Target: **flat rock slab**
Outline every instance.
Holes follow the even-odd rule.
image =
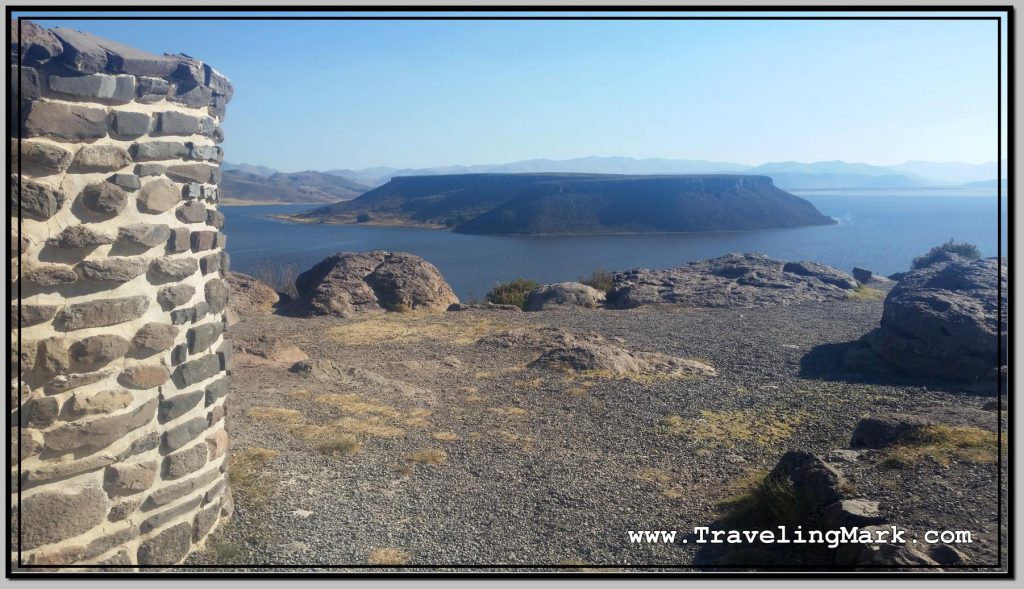
[[[709,260],[693,262],[685,266],[667,270],[652,270],[638,269],[613,274],[614,284],[607,297],[608,306],[615,308],[631,308],[654,304],[666,304],[693,307],[745,307],[794,304],[799,303],[849,299],[858,285],[853,277],[833,268],[812,262],[785,262],[772,259],[762,254],[745,254],[732,254]]]

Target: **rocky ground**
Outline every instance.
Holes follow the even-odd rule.
[[[850,445],[851,434],[861,417],[880,413],[980,409],[993,399],[880,372],[867,377],[844,371],[842,358],[853,342],[877,326],[883,310],[881,298],[866,296],[759,308],[699,308],[651,305],[625,311],[571,307],[532,312],[479,308],[443,313],[390,313],[358,317],[286,317],[270,313],[245,314],[231,328],[236,350],[228,421],[236,511],[230,523],[190,562],[229,565],[428,565],[620,567],[712,566],[726,562],[721,553],[692,544],[630,544],[628,530],[687,530],[722,524],[734,500],[769,471],[788,448],[826,456]],[[970,452],[928,447],[903,456],[888,448],[836,455],[835,464],[848,477],[850,494],[878,501],[887,521],[916,532],[931,529],[972,530],[975,542],[957,547],[974,567],[994,566],[997,555],[997,468],[985,445]],[[512,329],[536,330],[545,325],[573,333],[595,332],[626,353],[656,352],[715,370],[666,373],[573,369],[537,360],[544,350],[532,345],[494,345],[494,335]],[[985,409],[984,431],[995,430],[999,413]]]

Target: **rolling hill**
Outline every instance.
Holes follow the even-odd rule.
[[[354,198],[369,190],[369,188],[341,177],[314,171],[290,173],[274,172],[267,176],[235,169],[226,169],[223,173],[220,189],[222,202],[226,204],[315,203],[330,203]]]

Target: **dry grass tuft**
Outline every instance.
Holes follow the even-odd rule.
[[[671,474],[661,469],[653,468],[646,468],[637,473],[634,478],[637,480],[657,485],[663,485],[671,482],[672,478]]]
[[[520,417],[526,415],[528,411],[522,408],[508,406],[510,407],[494,407],[486,409],[487,412],[493,414],[505,417]]]
[[[858,300],[881,300],[885,295],[883,292],[877,289],[869,287],[859,282],[856,287],[848,296],[849,299]]]
[[[285,424],[297,422],[301,418],[301,413],[297,410],[273,407],[254,407],[245,412],[249,418],[260,421],[267,421],[281,424]]]
[[[787,440],[792,436],[795,430],[808,416],[804,411],[788,414],[772,409],[765,408],[756,410],[702,411],[700,417],[695,419],[686,419],[677,415],[668,416],[661,421],[662,432],[670,435],[689,438],[696,442],[728,447],[733,447],[737,441],[762,445],[771,445]]]
[[[377,415],[385,417],[396,418],[400,416],[400,412],[392,406],[368,401],[355,394],[335,394],[332,393],[320,395],[315,399],[317,403],[333,405],[348,413]]]
[[[292,399],[308,399],[312,397],[312,393],[306,390],[297,390],[285,394],[286,397]]]
[[[459,440],[460,438],[456,433],[449,431],[440,431],[434,432],[431,435],[433,439],[440,441],[450,442]]]
[[[423,464],[444,464],[447,460],[447,455],[443,450],[437,449],[422,449],[414,452],[407,457],[407,461]]]
[[[517,384],[525,388],[535,390],[540,388],[543,386],[544,382],[543,378],[538,377],[529,380],[519,381]]]
[[[470,345],[482,337],[509,328],[508,324],[492,320],[446,314],[443,319],[434,316],[409,313],[388,313],[388,314],[331,328],[327,333],[328,338],[347,346],[369,346],[381,344],[393,344],[402,345],[430,340],[441,341],[458,345]]]
[[[749,527],[761,528],[776,525],[792,525],[798,523],[801,519],[800,507],[797,502],[794,489],[788,481],[776,479],[767,475],[767,471],[760,470],[749,473],[728,484],[725,488],[729,495],[716,503],[716,507],[727,515],[721,520],[728,525],[741,527],[745,529]]]
[[[336,454],[347,455],[356,453],[361,449],[361,445],[353,435],[337,431],[335,428],[312,425],[299,425],[289,429],[290,433],[308,442],[315,449],[326,454]]]
[[[407,565],[411,558],[409,554],[402,550],[394,548],[379,548],[370,552],[367,559],[367,563],[373,565]]]
[[[405,432],[403,429],[389,424],[381,419],[376,417],[361,418],[345,417],[333,423],[334,427],[350,434],[361,435],[383,438],[395,438],[404,436]]]
[[[277,451],[261,447],[252,447],[230,455],[228,476],[231,489],[239,502],[257,508],[277,492],[278,479],[267,471],[266,466],[279,455]]]
[[[947,469],[954,461],[973,463],[994,463],[998,456],[998,437],[995,431],[969,426],[930,425],[925,427],[909,442],[891,447],[884,451],[881,464],[890,467],[902,467],[915,464],[924,459],[930,459]]]

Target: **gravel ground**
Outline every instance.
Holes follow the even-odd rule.
[[[371,319],[289,318],[268,314],[245,317],[231,328],[237,348],[259,335],[279,336],[311,357],[367,369],[427,389],[415,394],[385,386],[350,387],[288,372],[289,363],[247,363],[245,354],[236,356],[228,424],[234,464],[254,447],[278,452],[259,473],[255,491],[235,482],[235,516],[192,563],[360,566],[372,562],[438,566],[683,566],[703,563],[696,544],[630,545],[627,530],[691,530],[694,526],[711,525],[723,515],[715,503],[736,493],[740,482],[771,468],[787,448],[824,453],[846,446],[858,418],[873,412],[904,411],[941,406],[982,406],[988,399],[887,377],[870,380],[842,373],[838,363],[844,346],[878,325],[881,300],[855,300],[784,307],[745,309],[644,308],[625,311],[563,309],[530,313],[482,309],[436,315],[393,314]],[[845,467],[861,493],[881,501],[889,520],[900,525],[977,530],[976,543],[961,549],[977,562],[995,557],[995,465],[953,463],[949,468],[924,463],[889,475],[863,461]],[[537,356],[526,350],[504,350],[473,343],[479,336],[532,323],[622,338],[628,348],[704,360],[718,369],[718,376],[702,379],[645,379],[641,381],[579,377],[525,366]],[[358,435],[361,447],[352,454],[323,453],[294,431],[301,424],[329,426],[345,418],[356,425],[390,427],[389,431]],[[444,451],[443,464],[409,461],[416,451],[433,449]],[[257,417],[264,407],[291,409],[294,413]],[[340,403],[324,403],[332,394],[343,396]]]

